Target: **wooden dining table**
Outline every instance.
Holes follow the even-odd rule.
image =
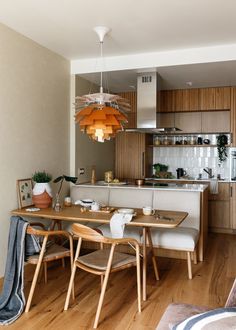
[[[141,227],[143,232],[142,252],[143,256],[142,272],[143,274],[143,300],[146,300],[147,294],[146,285],[147,263],[147,240],[149,245],[156,279],[157,281],[159,279],[158,270],[153,248],[151,233],[151,228],[175,228],[187,217],[188,213],[180,211],[159,210],[155,210],[155,214],[151,215],[143,215],[142,209],[135,209],[135,215],[130,222],[126,224],[128,226]],[[10,214],[28,218],[38,218],[51,220],[51,229],[54,229],[56,225],[61,229],[62,221],[74,222],[89,222],[101,224],[109,224],[113,213],[97,212],[92,212],[88,210],[85,213],[80,206],[76,205],[62,208],[60,211],[56,211],[52,208],[47,208],[34,211],[29,211],[25,208],[12,210]]]

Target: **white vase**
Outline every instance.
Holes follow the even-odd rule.
[[[33,194],[36,195],[38,195],[44,193],[46,191],[49,195],[50,196],[52,197],[52,190],[50,185],[47,181],[47,183],[35,183],[33,190]]]

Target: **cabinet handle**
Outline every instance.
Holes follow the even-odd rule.
[[[233,195],[233,190],[231,185],[230,190],[230,197],[234,196]]]
[[[142,152],[142,176],[144,179],[145,173],[145,152]]]

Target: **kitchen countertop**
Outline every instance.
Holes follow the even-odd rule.
[[[159,186],[159,187],[152,185],[145,185],[139,186],[131,184],[111,184],[107,184],[103,182],[104,183],[97,183],[93,184],[89,183],[85,183],[76,185],[76,186],[91,187],[99,187],[107,189],[107,188],[114,189],[120,188],[125,189],[129,188],[129,189],[154,190],[159,190],[178,191],[189,191],[187,192],[196,191],[202,192],[209,187],[208,186],[207,184],[183,184],[169,183],[168,186]]]
[[[186,183],[190,181],[191,182],[193,181],[197,183],[208,182],[212,181],[212,179],[205,178],[201,179],[187,178],[179,178],[181,179],[173,178],[172,179],[166,178],[155,178],[149,177],[151,178],[145,178],[146,181],[166,181],[170,182],[177,181],[185,181]],[[222,182],[227,183],[231,181],[227,178],[225,179],[217,180],[218,182]],[[213,180],[215,179],[214,177]]]

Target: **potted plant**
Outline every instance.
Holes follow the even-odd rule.
[[[46,208],[50,206],[52,202],[52,192],[51,187],[49,183],[52,179],[52,175],[43,171],[38,171],[33,174],[32,178],[35,183],[34,186],[33,191],[33,195],[32,197],[34,205],[39,208]]]
[[[217,143],[218,157],[220,164],[224,162],[227,158],[227,151],[226,146],[228,142],[228,139],[226,135],[222,134],[221,134],[217,136]]]
[[[77,177],[68,176],[64,175],[62,175],[58,177],[52,182],[56,183],[60,182],[59,188],[57,193],[56,196],[56,201],[54,207],[54,208],[56,211],[60,211],[61,207],[60,200],[60,194],[62,187],[64,181],[71,182],[75,184],[77,180]]]

